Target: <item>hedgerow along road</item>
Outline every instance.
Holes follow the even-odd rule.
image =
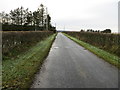
[[[118,69],[98,57],[83,47],[77,44],[73,41],[68,38],[61,33],[58,33],[56,39],[53,44],[49,54],[42,66],[42,67],[39,72],[38,74],[37,72],[35,79],[31,88],[117,88],[118,86]]]

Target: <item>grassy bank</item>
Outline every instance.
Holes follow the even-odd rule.
[[[7,60],[3,61],[2,71],[3,75],[2,73],[3,83],[2,81],[3,87],[1,88],[29,88],[32,82],[32,80],[34,76],[34,75],[37,71],[45,58],[47,56],[53,41],[55,38],[56,34],[54,34],[47,38],[42,41],[41,41],[34,46],[32,48],[18,56],[18,58],[14,60],[10,59],[12,60]]]
[[[3,31],[2,34],[2,60],[8,60],[12,58],[15,59],[18,57],[15,57],[22,53],[28,50],[33,46],[37,44],[39,42],[43,40],[51,35],[55,34],[53,33],[55,32],[47,31],[10,31],[12,32],[7,31]]]
[[[108,33],[102,33],[98,32],[100,33],[96,32],[66,32],[68,31],[64,32],[65,33],[80,40],[90,44],[91,45],[92,45],[106,51],[119,57],[120,57],[120,34]]]
[[[95,54],[99,57],[103,59],[111,64],[112,64],[117,67],[120,68],[120,64],[119,61],[120,63],[120,58],[119,57],[109,53],[103,50],[89,44],[75,38],[69,35],[64,33],[65,36],[66,34],[66,36],[80,45],[84,47]]]

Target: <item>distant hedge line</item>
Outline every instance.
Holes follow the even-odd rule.
[[[120,57],[120,34],[114,34],[100,33],[94,33],[90,32],[92,33],[88,32],[65,32],[65,33],[74,37],[78,39],[88,43],[95,46],[107,51],[116,55]]]
[[[46,29],[45,27],[34,26],[30,26],[20,25],[14,25],[2,24],[2,31],[33,31],[37,30],[38,31],[42,31]],[[51,30],[49,31],[56,31],[56,28],[51,26],[49,29]]]
[[[43,28],[41,27],[28,26],[15,25],[2,25],[2,30],[5,31],[35,31],[35,27],[37,30],[43,30]]]
[[[48,31],[44,32],[36,31],[37,32],[33,31],[20,31],[22,32],[15,31],[17,32],[13,31],[11,32],[2,32],[2,50],[3,60],[9,58],[7,59],[12,58],[13,58],[17,56],[17,54],[18,54],[25,51],[30,47],[34,45],[38,42],[44,39],[53,34],[55,33],[53,32]]]

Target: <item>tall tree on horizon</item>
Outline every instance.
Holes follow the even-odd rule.
[[[11,10],[9,14],[10,14],[11,22],[13,24],[15,24],[15,16],[16,16],[14,12],[14,11]]]
[[[43,3],[42,5],[41,3],[39,12],[41,16],[41,23],[43,27],[44,24],[44,19],[45,9]]]
[[[24,19],[24,9],[21,5],[20,12],[20,21],[21,25],[23,25]]]
[[[33,23],[33,15],[31,11],[28,11],[26,15],[26,19],[25,24],[27,25],[31,25],[32,27]]]

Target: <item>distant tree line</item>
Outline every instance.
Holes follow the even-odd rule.
[[[54,28],[51,24],[51,18],[49,14],[47,12],[47,8],[45,8],[45,7],[42,3],[37,10],[33,12],[31,11],[29,11],[28,7],[27,9],[23,9],[25,8],[21,6],[21,7],[10,11],[10,13],[8,14],[4,12],[0,13],[0,23],[2,23],[2,26],[3,30],[11,30],[9,31],[14,30],[14,31],[17,30],[55,30],[55,26]]]
[[[86,31],[82,29],[81,28],[81,32],[91,32],[104,33],[111,33],[111,30],[110,29],[102,30],[104,31],[90,29],[86,29],[88,30]]]

